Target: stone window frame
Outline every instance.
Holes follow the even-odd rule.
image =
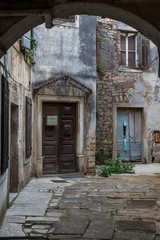
[[[126,50],[125,48],[126,52],[126,64],[124,65],[122,65],[122,62],[121,65],[123,66],[125,66],[131,68],[138,68],[138,33],[134,31],[135,32],[131,31],[120,31],[120,56],[122,51],[121,46],[121,36],[125,36],[126,40]],[[135,54],[135,66],[131,67],[129,66],[128,61],[128,52],[129,54],[128,45],[128,38],[129,34],[131,34],[135,36],[135,52],[134,50]]]

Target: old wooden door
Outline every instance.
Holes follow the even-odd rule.
[[[67,173],[76,172],[76,104],[56,103],[43,103],[43,138],[42,142],[43,162],[43,174]]]
[[[142,132],[141,127],[142,129],[141,116],[141,109],[118,109],[117,118],[117,153],[121,156],[119,157],[130,161],[141,161],[142,155]]]

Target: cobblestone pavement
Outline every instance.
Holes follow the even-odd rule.
[[[28,185],[21,192],[13,204],[7,212],[3,224],[0,229],[0,237],[9,236],[46,236],[50,239],[55,239],[59,240],[70,239],[96,240],[100,239],[127,240],[160,240],[160,174],[150,175],[151,176],[133,175],[114,175],[108,178],[99,178],[93,177],[64,179],[55,177],[32,179]]]

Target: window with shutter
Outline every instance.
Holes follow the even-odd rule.
[[[29,59],[32,64],[36,62],[36,53],[35,55],[36,49],[36,39],[37,35],[36,32],[36,28],[34,28],[30,31],[29,31],[22,36],[21,39],[21,47],[24,51],[26,53],[25,55],[26,59]]]
[[[30,47],[30,41],[31,35],[31,31],[28,31],[28,32],[24,34],[21,38],[21,47],[22,47],[27,51],[29,51]]]
[[[122,32],[120,33],[121,59],[121,65],[129,67],[138,67],[142,69],[149,69],[150,65],[150,41],[144,36],[139,33],[138,34],[129,32]]]
[[[121,32],[120,36],[121,56],[121,65],[129,67],[137,67],[137,35],[134,33],[125,33]]]
[[[1,174],[3,174],[8,167],[9,153],[9,87],[7,79],[2,75],[2,84],[1,91],[2,89],[1,96]]]
[[[26,97],[26,158],[30,157],[31,156],[32,148],[32,100],[30,98]]]

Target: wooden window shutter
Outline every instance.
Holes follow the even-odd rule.
[[[9,85],[7,79],[2,75],[2,85],[1,91],[2,89],[1,96],[1,133],[1,174],[8,168],[9,152]]]
[[[24,34],[21,38],[21,47],[23,47],[27,52],[30,48],[30,43],[31,31],[28,31],[28,32]]]
[[[150,43],[149,39],[148,39],[144,36],[140,34],[139,33],[138,42],[138,47],[139,63],[139,67],[142,69],[149,69],[150,65]]]
[[[26,97],[26,158],[30,157],[32,152],[32,100],[30,98]]]

